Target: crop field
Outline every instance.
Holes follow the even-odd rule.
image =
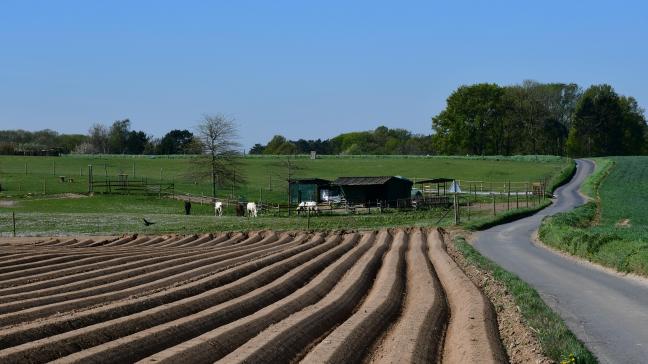
[[[609,266],[621,271],[648,275],[648,199],[648,157],[607,157],[596,159],[597,169],[586,184],[584,191],[593,197],[597,198],[597,202],[591,202],[570,212],[559,215],[545,223],[541,229],[541,236],[545,242],[553,246],[604,265]]]
[[[269,231],[195,236],[133,236],[118,238],[83,238],[40,241],[32,238],[3,244],[0,257],[0,363],[41,362],[118,362],[211,363],[217,361],[229,363],[310,362],[501,362],[506,360],[498,335],[497,322],[489,302],[464,274],[446,252],[442,236],[436,229],[393,229],[374,232],[346,233],[277,233]]]

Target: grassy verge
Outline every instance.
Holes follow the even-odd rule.
[[[571,180],[576,171],[576,165],[573,159],[566,159],[565,163],[563,167],[559,173],[553,175],[549,181],[547,187],[548,192],[552,193],[559,187],[565,184]]]
[[[617,270],[621,272],[628,272],[648,276],[648,230],[642,221],[646,219],[647,212],[640,198],[641,192],[635,192],[636,196],[632,196],[627,192],[640,190],[642,183],[641,174],[634,174],[641,169],[642,164],[632,159],[637,157],[611,159],[597,159],[597,169],[586,181],[581,189],[583,193],[593,198],[593,200],[571,211],[555,215],[544,220],[539,230],[539,236],[543,243],[565,252]],[[632,183],[636,183],[640,186],[636,189]]]
[[[596,363],[597,361],[593,355],[583,344],[568,328],[559,316],[545,303],[534,289],[515,275],[501,268],[493,262],[483,256],[461,237],[457,237],[454,241],[455,248],[460,251],[467,261],[481,269],[492,273],[495,279],[505,285],[512,295],[526,322],[536,333],[545,355],[557,362],[568,360],[572,354],[576,363]]]
[[[484,230],[494,226],[510,222],[530,216],[543,209],[552,203],[550,200],[545,200],[544,202],[534,207],[516,209],[504,212],[494,216],[487,216],[479,217],[463,225],[463,228],[474,231]]]

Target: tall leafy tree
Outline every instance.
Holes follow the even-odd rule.
[[[187,152],[194,138],[194,134],[187,130],[182,130],[174,129],[164,135],[160,142],[158,146],[158,154],[179,154]]]

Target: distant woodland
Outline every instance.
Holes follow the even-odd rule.
[[[249,150],[249,154],[267,154],[276,155],[305,154],[315,151],[319,154],[376,155],[499,155],[544,154],[577,156],[628,155],[648,154],[648,128],[644,111],[633,97],[620,95],[609,85],[594,85],[584,90],[574,83],[543,83],[525,81],[520,84],[508,86],[486,83],[461,86],[449,95],[445,109],[431,119],[431,134],[417,134],[404,129],[390,129],[382,125],[373,130],[348,132],[329,139],[305,140],[289,140],[278,134],[265,144],[256,144]],[[86,154],[200,154],[204,149],[191,131],[184,129],[171,130],[159,139],[142,131],[132,130],[130,119],[116,121],[109,125],[99,123],[91,126],[86,134],[61,134],[52,130],[31,131],[19,130],[0,130],[0,154],[39,155],[53,155],[73,153]]]

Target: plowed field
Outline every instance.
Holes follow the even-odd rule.
[[[497,332],[497,323],[490,304],[447,254],[441,234],[435,230],[412,229],[354,233],[286,233],[264,232],[178,237],[128,237],[104,240],[84,238],[0,244],[0,363],[39,362],[118,362],[211,363],[215,361],[257,363],[308,362],[450,363],[501,362],[506,361]]]

